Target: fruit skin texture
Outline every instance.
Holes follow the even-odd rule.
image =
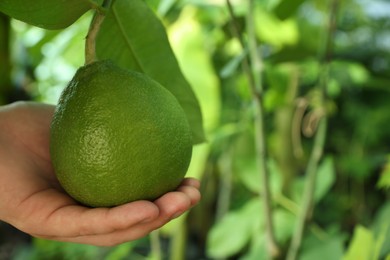
[[[58,180],[70,196],[85,205],[93,207],[110,207],[141,199],[153,200],[165,193],[174,190],[181,182],[188,168],[192,152],[192,141],[190,128],[184,112],[175,97],[167,90],[144,74],[122,69],[109,61],[98,61],[80,68],[62,93],[52,121],[50,147],[51,157]]]

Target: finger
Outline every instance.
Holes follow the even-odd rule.
[[[180,186],[177,192],[171,192],[164,195],[153,203],[148,201],[138,201],[111,208],[97,208],[91,209],[76,205],[70,205],[58,208],[51,212],[45,224],[46,227],[50,228],[49,233],[55,234],[62,237],[70,237],[95,235],[111,233],[117,230],[123,230],[138,223],[148,221],[155,219],[157,220],[155,224],[156,228],[164,224],[171,219],[180,215],[197,203],[200,199],[200,195],[199,190],[191,186]],[[197,186],[198,181],[189,179],[185,184],[193,185]],[[47,198],[53,198],[51,195]],[[64,226],[68,227],[64,230]]]
[[[141,223],[136,225],[128,228],[124,230],[120,230],[110,233],[106,234],[94,235],[81,236],[71,237],[45,236],[38,236],[38,237],[51,240],[55,240],[63,242],[68,242],[98,246],[107,246],[105,247],[115,246],[127,242],[142,238],[148,235],[154,229],[143,227]]]
[[[153,220],[159,216],[159,209],[154,203],[147,201],[138,201],[111,208],[89,208],[67,202],[47,207],[47,205],[52,205],[54,201],[61,201],[61,197],[67,196],[58,192],[51,194],[42,194],[32,199],[40,203],[34,202],[35,206],[38,206],[40,212],[36,212],[41,216],[31,216],[27,219],[39,219],[38,223],[27,223],[28,227],[23,229],[35,236],[47,236],[70,237],[111,233],[117,230],[125,229],[145,220]]]
[[[174,218],[182,214],[191,207],[191,199],[187,194],[187,192],[171,192],[164,195],[153,203],[159,208],[159,217],[149,222],[141,222],[122,230],[117,230],[108,234],[86,235],[71,237],[66,237],[56,236],[50,237],[46,236],[44,238],[68,242],[72,242],[102,246],[112,246],[140,238],[145,236],[154,230],[164,225]]]
[[[185,178],[182,182],[180,186],[190,186],[194,187],[198,189],[200,188],[200,181],[194,178]]]
[[[57,213],[52,215],[52,221],[49,222],[51,226],[56,227],[61,224],[65,226],[68,225],[69,229],[65,233],[61,227],[59,230],[53,230],[57,235],[70,237],[79,236],[105,234],[113,232],[117,230],[122,230],[133,226],[140,222],[147,221],[157,218],[159,214],[158,209],[153,203],[146,201],[138,201],[113,208],[103,208],[85,209],[84,207],[76,206],[79,208],[69,207],[58,210]]]
[[[200,200],[201,199],[201,195],[198,189],[192,186],[180,186],[177,190],[184,193],[190,198],[191,206],[193,206],[197,204]]]

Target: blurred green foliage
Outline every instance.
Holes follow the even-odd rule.
[[[326,92],[325,113],[328,120],[328,125],[324,155],[318,167],[314,203],[298,259],[390,259],[390,209],[389,202],[390,172],[390,19],[390,2],[382,0],[295,0],[265,0],[256,2],[255,25],[261,60],[266,139],[268,150],[267,166],[269,170],[275,233],[282,252],[280,259],[284,259],[290,243],[301,204],[305,169],[312,150],[320,103],[319,85],[325,82]],[[147,0],[148,4],[166,26],[170,41],[181,68],[199,100],[204,120],[207,142],[194,147],[194,154],[188,175],[202,179],[202,202],[189,213],[159,230],[163,259],[266,259],[264,228],[264,214],[261,202],[261,182],[254,141],[253,110],[251,93],[241,65],[248,53],[248,49],[242,47],[233,32],[233,23],[238,27],[243,40],[247,41],[247,1],[232,1],[236,18],[233,22],[224,0],[196,0]],[[88,12],[71,26],[62,31],[46,31],[11,19],[10,50],[9,55],[12,66],[11,80],[14,88],[23,90],[34,100],[56,104],[60,92],[83,61],[83,42],[91,16]],[[15,259],[156,259],[151,244],[147,238],[112,248],[103,248],[37,240],[15,253]],[[9,86],[0,82],[2,100],[8,100]],[[327,22],[332,11],[338,20],[332,29]],[[325,45],[330,35],[331,47]],[[338,2],[336,10],[329,8]]]

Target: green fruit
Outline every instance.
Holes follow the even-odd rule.
[[[105,207],[114,206],[141,199],[153,200],[165,193],[174,190],[181,182],[188,168],[192,152],[192,141],[190,128],[184,112],[175,97],[167,90],[144,74],[125,70],[108,61],[99,61],[80,68],[62,94],[52,122],[50,148],[53,165],[59,181],[68,194],[81,203],[94,207]]]

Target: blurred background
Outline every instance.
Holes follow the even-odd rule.
[[[202,202],[190,212],[143,239],[108,248],[56,242],[32,238],[0,222],[0,259],[173,259],[243,259],[247,260],[276,259],[290,259],[295,243],[299,244],[298,259],[344,259],[349,260],[390,259],[390,0],[271,0],[253,1],[251,7],[245,0],[146,0],[166,26],[170,41],[184,74],[192,86],[200,102],[208,141],[195,147],[188,175],[199,178],[202,183]],[[9,18],[0,13],[0,105],[19,100],[31,100],[55,104],[62,90],[78,68],[84,63],[84,39],[92,16],[89,12],[67,29],[58,31],[43,30]],[[271,257],[269,233],[272,233],[278,254]],[[260,173],[266,168],[270,183],[265,182]],[[258,146],[263,137],[264,154]],[[269,203],[264,198],[264,194],[270,194]],[[271,231],[268,221],[271,217],[273,221]]]

